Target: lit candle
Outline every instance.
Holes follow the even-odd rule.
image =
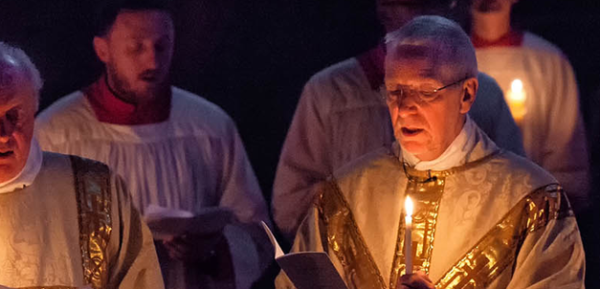
[[[406,274],[412,274],[412,221],[413,207],[413,203],[409,196],[407,196],[405,202],[405,238],[404,242],[406,271]]]
[[[511,84],[511,89],[507,93],[506,97],[507,97],[509,107],[511,111],[513,117],[518,124],[521,121],[525,115],[527,111],[525,106],[526,98],[526,93],[523,87],[523,82],[519,79],[514,79]]]

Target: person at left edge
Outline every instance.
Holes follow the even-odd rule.
[[[39,72],[26,54],[20,49],[0,42],[0,287],[19,288],[163,288],[160,270],[151,234],[135,208],[124,181],[104,164],[83,158],[42,151],[34,137],[34,116],[39,104],[38,98],[42,83]]]

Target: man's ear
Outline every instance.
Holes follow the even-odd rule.
[[[465,114],[470,110],[476,98],[478,87],[478,81],[476,77],[472,77],[464,81],[463,86],[463,93],[460,102],[460,113]]]
[[[95,52],[97,56],[103,63],[107,63],[109,60],[109,55],[108,40],[103,37],[95,36],[93,40],[93,44]]]

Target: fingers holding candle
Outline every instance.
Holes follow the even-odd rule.
[[[397,284],[396,289],[431,289],[435,288],[433,283],[424,272],[418,271],[413,274],[402,275],[398,280]]]

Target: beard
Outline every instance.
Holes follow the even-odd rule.
[[[118,97],[128,102],[133,103],[137,98],[130,85],[124,78],[120,76],[116,70],[112,68],[107,66],[107,76],[110,81],[108,83],[112,85],[108,85]]]
[[[474,3],[475,10],[481,13],[491,13],[500,11],[502,8],[502,6],[499,0],[479,0]]]
[[[117,96],[127,102],[134,104],[146,102],[150,102],[158,98],[165,89],[165,83],[169,83],[167,81],[163,81],[161,84],[154,88],[142,91],[137,91],[132,87],[131,82],[127,80],[127,78],[123,76],[113,67],[107,65],[106,68],[107,77],[112,81],[109,81],[109,86]],[[149,72],[145,72],[141,74],[143,75]]]

